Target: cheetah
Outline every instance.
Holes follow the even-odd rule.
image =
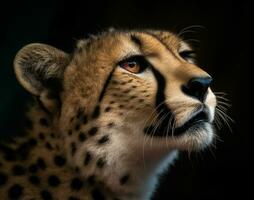
[[[216,103],[216,97],[209,87],[212,81],[211,76],[196,65],[194,52],[190,46],[175,34],[168,31],[151,30],[125,31],[110,30],[77,42],[74,52],[69,54],[49,45],[37,43],[30,44],[22,48],[17,54],[14,60],[14,70],[17,78],[21,85],[33,96],[35,100],[28,110],[27,114],[29,125],[25,128],[26,136],[16,136],[11,142],[2,141],[0,145],[0,189],[1,199],[46,200],[143,200],[150,199],[158,182],[158,175],[175,162],[179,151],[197,151],[203,149],[211,144],[215,135],[213,125]]]

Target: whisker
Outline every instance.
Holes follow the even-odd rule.
[[[224,112],[226,112],[228,109],[225,107],[221,105],[219,105],[215,106]]]
[[[153,123],[158,119],[160,115],[163,111],[162,109],[159,113],[156,113],[157,109],[161,106],[162,106],[164,102],[161,102],[159,105],[154,108],[152,114],[150,114],[144,124],[144,127],[146,127],[150,119],[152,119],[151,124],[155,124]],[[142,146],[143,154],[142,152],[143,156],[143,163],[144,169],[146,168],[145,159],[145,145],[147,141],[148,143],[149,138],[151,141],[153,137],[154,136],[150,137],[145,134],[143,141],[143,148]]]
[[[222,120],[222,122],[223,120],[229,129],[231,133],[232,132],[233,132],[231,127],[228,121],[228,119],[232,119],[226,115],[225,114],[223,111],[219,110],[219,108],[216,108],[217,113],[218,115]]]
[[[221,96],[217,95],[216,98],[222,100],[224,100],[226,102],[230,102],[230,100],[223,96]]]
[[[195,42],[199,44],[202,43],[200,41],[196,39],[190,39],[192,38],[188,39],[183,40],[188,43],[191,42],[193,42],[194,45],[194,41]]]
[[[157,123],[155,127],[153,129],[152,134],[152,138],[153,138],[156,132],[156,131],[163,121],[168,115],[169,113],[165,114],[164,114]],[[152,147],[152,142],[151,145]]]
[[[222,128],[222,124],[219,120],[219,119],[218,115],[215,115],[214,121],[216,126],[219,130]]]
[[[225,102],[221,101],[217,101],[217,102],[219,105],[223,105],[227,107],[231,107],[232,105],[232,104]]]
[[[227,93],[223,92],[212,92],[217,95],[217,94],[220,95],[225,95],[226,97]]]
[[[220,107],[216,107],[216,109],[220,111],[223,115],[223,116],[233,123],[235,123],[235,121],[226,113],[222,110],[221,111]]]
[[[188,26],[180,30],[178,34],[176,35],[179,37],[184,34],[185,31],[196,28],[200,28],[205,29],[205,27],[201,25],[190,25],[192,26]]]
[[[161,113],[164,111],[162,110],[152,119],[151,124],[152,125],[155,123],[157,123],[156,120],[157,122],[159,118]],[[148,139],[150,138],[148,137],[147,137]],[[152,131],[151,130],[151,132],[152,132]]]

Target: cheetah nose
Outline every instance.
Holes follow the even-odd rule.
[[[198,77],[192,78],[192,79],[188,81],[187,85],[183,85],[182,87],[182,91],[186,94],[197,99],[202,102],[204,102],[205,99],[207,94],[208,89],[212,82],[212,77],[208,76],[204,77]]]

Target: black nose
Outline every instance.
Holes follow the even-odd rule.
[[[192,78],[192,79],[188,81],[187,85],[183,85],[182,87],[182,91],[186,94],[192,97],[196,98],[202,102],[205,100],[207,93],[207,91],[210,85],[211,85],[212,79],[212,78],[208,76],[206,77],[200,77]]]

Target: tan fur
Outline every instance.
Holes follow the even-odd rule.
[[[28,45],[17,54],[14,64],[17,77],[20,82],[28,91],[37,96],[43,106],[36,105],[29,110],[29,117],[33,123],[33,128],[29,132],[28,137],[21,140],[9,148],[16,150],[28,138],[36,138],[37,144],[29,151],[27,159],[10,162],[0,158],[1,163],[0,172],[7,174],[8,178],[5,185],[0,187],[0,192],[4,199],[8,199],[9,189],[14,183],[22,185],[23,189],[21,199],[40,199],[41,190],[47,190],[52,194],[53,198],[58,200],[67,199],[72,196],[82,199],[95,199],[93,192],[95,188],[107,199],[149,199],[157,181],[156,174],[163,172],[164,168],[173,162],[177,154],[177,150],[194,150],[204,148],[212,142],[213,134],[210,123],[195,133],[187,133],[175,138],[172,132],[166,137],[152,137],[144,134],[144,128],[149,125],[158,123],[158,114],[155,109],[156,95],[159,86],[153,73],[149,70],[139,74],[133,74],[117,66],[119,62],[128,56],[135,55],[143,55],[156,69],[164,78],[166,82],[165,89],[166,104],[175,115],[175,126],[179,127],[191,118],[192,112],[202,104],[198,100],[184,94],[181,89],[182,85],[187,83],[193,77],[209,75],[193,63],[181,58],[178,52],[190,47],[174,34],[166,31],[155,31],[151,30],[122,32],[112,30],[79,42],[72,56],[47,45],[37,44]],[[32,175],[27,168],[36,161],[41,156],[48,167],[44,170],[40,170],[37,175],[41,180],[41,184],[36,186],[28,182],[28,177]],[[209,88],[205,103],[209,109],[210,120],[212,124],[216,102],[215,96]],[[15,163],[19,163],[27,169],[25,175],[13,177],[11,169]],[[50,173],[58,176],[61,182],[58,187],[50,187],[46,181]],[[75,191],[70,188],[71,179],[77,177],[85,183],[79,191]],[[66,160],[66,164],[62,168],[54,165],[54,155],[62,155]],[[46,83],[49,77],[61,83],[61,89],[56,90]],[[113,69],[114,71],[100,102],[99,98],[105,83]],[[142,41],[140,45],[131,40],[132,35]],[[49,122],[49,127],[39,123],[42,118]],[[104,143],[99,144],[103,136],[108,136],[109,140]],[[126,183],[121,184],[121,178],[128,175]],[[88,183],[91,176],[95,177],[94,184]],[[94,135],[90,134],[94,127],[99,128]],[[85,164],[87,157],[89,151],[91,155],[90,160]],[[104,160],[103,167],[99,167],[99,160]],[[98,116],[94,116],[97,107],[100,112]],[[83,141],[79,140],[82,134],[87,138]],[[46,139],[38,137],[42,132]],[[53,149],[48,149],[48,142]],[[75,154],[73,148],[75,142]],[[55,94],[49,98],[51,93]]]

